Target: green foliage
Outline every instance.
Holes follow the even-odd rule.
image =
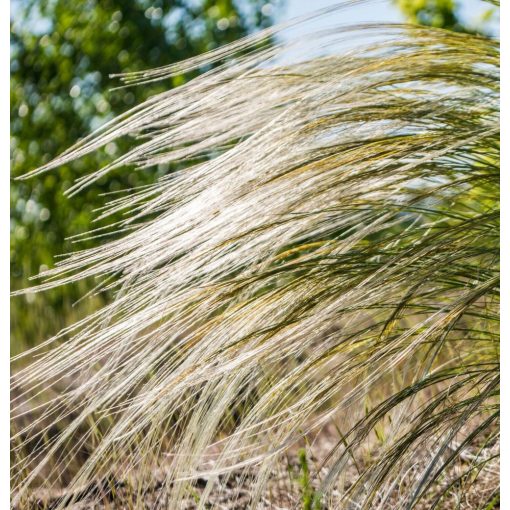
[[[457,16],[455,6],[455,0],[397,0],[398,5],[409,21],[425,25],[456,30],[460,29],[461,25]]]
[[[242,12],[232,0],[206,0],[202,2],[147,0],[90,0],[75,2],[64,0],[28,0],[14,4],[11,25],[11,117],[12,177],[18,177],[57,156],[73,143],[107,121],[153,94],[184,81],[183,75],[161,83],[109,92],[119,82],[109,78],[109,74],[141,70],[166,65],[204,52],[239,38],[255,28],[269,25],[269,10],[263,7],[267,0],[244,1]],[[109,193],[154,182],[155,178],[168,172],[170,167],[163,165],[143,171],[118,172],[70,200],[62,195],[77,175],[97,169],[128,147],[123,139],[108,145],[105,150],[63,167],[39,180],[11,181],[11,286],[13,290],[28,286],[28,278],[53,265],[55,256],[77,248],[67,237],[104,225],[100,221],[93,224],[94,210],[104,202],[99,193]],[[85,282],[79,286],[14,300],[12,306],[12,336],[14,353],[37,342],[102,303],[102,297],[73,309],[70,304],[91,287],[93,282]],[[79,249],[93,245],[85,241],[77,245]]]
[[[310,478],[310,473],[306,451],[305,449],[300,449],[298,453],[298,458],[301,471],[301,475],[299,481],[301,489],[302,501],[302,510],[321,510],[320,495],[312,486]]]
[[[499,491],[493,496],[491,496],[490,500],[486,506],[485,505],[484,510],[492,510],[499,507],[500,500],[500,496]]]
[[[473,33],[474,32],[486,33],[486,25],[497,12],[493,7],[488,7],[481,18],[477,27],[469,27],[459,18],[459,4],[458,0],[394,0],[395,2],[409,22],[429,26],[463,32]]]

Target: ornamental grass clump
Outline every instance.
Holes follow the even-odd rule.
[[[153,184],[106,199],[99,217],[124,215],[108,229],[87,233],[97,237],[97,248],[76,251],[40,275],[32,293],[92,277],[98,281],[94,292],[113,291],[112,302],[22,356],[26,364],[13,375],[12,434],[13,506],[30,506],[33,493],[60,488],[53,508],[66,508],[81,500],[121,507],[119,493],[133,508],[143,508],[150,484],[159,479],[154,508],[184,508],[185,501],[204,509],[216,491],[228,491],[230,504],[242,499],[242,509],[277,504],[271,484],[285,459],[313,436],[306,453],[319,459],[317,467],[307,472],[306,493],[312,508],[445,508],[453,490],[465,495],[483,479],[495,482],[478,494],[480,504],[490,505],[497,496],[499,338],[499,41],[487,37],[401,24],[363,24],[316,31],[293,43],[278,43],[274,36],[281,28],[272,28],[189,61],[120,78],[129,87],[201,69],[204,74],[154,97],[119,116],[31,175],[39,175],[126,136],[132,139],[131,149],[106,166],[79,177],[68,192],[71,196],[118,168],[134,173],[166,164],[170,170]],[[321,442],[321,432],[335,429]],[[295,506],[303,497],[297,487]]]

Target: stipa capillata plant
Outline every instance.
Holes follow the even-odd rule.
[[[30,494],[38,487],[66,486],[64,495],[52,502],[55,508],[68,507],[86,495],[90,501],[116,501],[121,490],[134,508],[142,507],[157,472],[159,487],[154,507],[180,508],[191,499],[196,507],[205,508],[218,483],[236,485],[250,478],[246,509],[268,500],[268,488],[282,458],[303,438],[335,422],[339,432],[312,475],[307,470],[307,497],[313,504],[345,508],[412,508],[420,504],[439,508],[455,486],[467,491],[493,463],[498,454],[499,116],[499,42],[492,38],[413,26],[365,24],[324,30],[292,44],[274,42],[276,27],[190,61],[121,78],[130,87],[208,66],[207,72],[181,86],[158,95],[107,124],[34,174],[45,172],[127,135],[133,137],[132,149],[106,167],[79,178],[70,195],[121,166],[132,172],[166,164],[171,170],[151,186],[132,190],[107,202],[99,216],[125,214],[107,232],[99,231],[97,249],[76,251],[44,274],[36,292],[89,277],[98,278],[97,291],[115,291],[113,302],[48,340],[44,352],[14,374],[12,412],[13,506],[30,505]],[[486,506],[497,500],[493,490],[479,496]],[[355,48],[332,51],[342,42],[356,40]]]

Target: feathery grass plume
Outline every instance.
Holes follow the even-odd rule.
[[[14,373],[12,411],[13,505],[23,508],[43,489],[66,489],[52,507],[64,508],[85,497],[92,503],[124,501],[141,509],[152,486],[155,508],[184,508],[187,501],[202,509],[219,489],[246,509],[273,500],[272,482],[286,456],[306,440],[319,465],[308,473],[315,504],[336,508],[440,508],[451,497],[464,497],[486,473],[495,472],[498,452],[499,42],[494,39],[408,25],[362,24],[313,32],[292,44],[269,42],[277,27],[182,64],[122,77],[130,87],[215,63],[208,71],[182,86],[156,96],[109,123],[33,174],[47,171],[125,136],[133,137],[132,149],[104,168],[78,178],[71,195],[119,166],[131,172],[169,163],[173,170],[150,186],[129,191],[105,204],[102,217],[122,210],[126,217],[107,231],[91,232],[99,238],[96,249],[77,251],[43,274],[34,292],[96,276],[98,289],[115,289],[112,303],[59,334],[23,356],[31,361]],[[487,490],[476,492],[481,505],[496,502],[497,474]],[[320,445],[323,431],[336,429]]]

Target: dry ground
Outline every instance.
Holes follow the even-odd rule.
[[[72,497],[74,503],[66,503],[65,507],[75,510],[127,510],[136,509],[157,510],[170,509],[167,501],[168,487],[165,483],[164,469],[154,473],[153,483],[144,488],[136,497],[131,491],[127,482],[120,480],[104,480],[71,494],[64,491],[36,491],[28,501],[18,507],[19,510],[50,510],[56,508],[65,499]],[[451,489],[436,508],[445,510],[456,509],[466,510],[476,509],[490,510],[499,508],[499,460],[495,459],[487,464],[486,469],[476,476],[475,482],[467,486],[455,481],[469,466],[472,459],[468,449],[419,504],[415,509],[422,510],[430,508],[434,500],[448,485],[452,485]],[[298,452],[303,444],[295,447],[280,463],[279,467],[273,472],[257,509],[290,510],[303,509],[303,471]],[[253,467],[243,478],[240,471],[228,477],[219,475],[214,481],[214,489],[208,498],[207,508],[221,510],[242,510],[249,507],[250,495],[256,483],[257,468]],[[320,467],[322,460],[337,441],[333,426],[322,430],[307,447],[311,486],[316,487],[327,473],[327,469]],[[190,497],[179,510],[194,510],[209,480],[199,477],[194,487],[190,487]],[[336,489],[321,509],[327,510],[349,508],[340,503],[340,492]],[[342,483],[346,490],[356,477],[356,470],[361,468],[358,462],[357,468],[351,464]],[[400,495],[398,486],[382,508],[394,508]],[[488,457],[497,453],[498,445],[493,445],[482,453]],[[417,452],[416,467],[426,459]]]

